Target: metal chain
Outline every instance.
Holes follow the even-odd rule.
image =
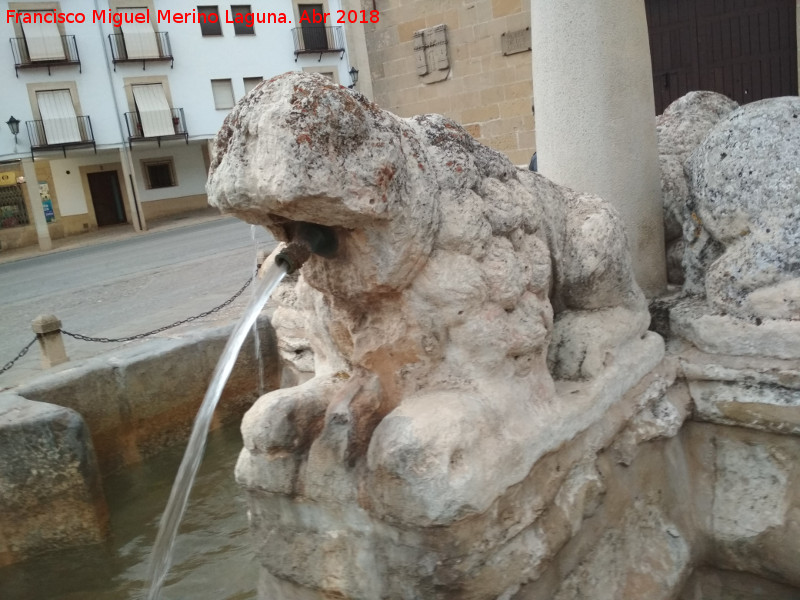
[[[32,341],[25,346],[17,355],[16,357],[4,365],[0,370],[0,374],[4,373],[12,368],[17,361],[27,354],[27,353],[32,346],[37,340],[36,336]]]
[[[183,319],[166,326],[144,333],[121,338],[102,338],[87,336],[66,331],[62,329],[61,333],[78,340],[85,341],[107,343],[115,343],[126,342],[141,339],[156,334],[210,315],[219,311],[223,308],[229,305],[240,296],[251,283],[253,279],[248,279],[246,283],[230,298],[223,303],[209,310],[194,316]]]

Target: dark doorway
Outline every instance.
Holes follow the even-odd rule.
[[[656,113],[660,114],[673,101],[692,90],[709,90],[722,93],[742,104],[770,97],[796,95],[798,91],[796,0],[646,0],[646,6],[653,72]]]
[[[117,171],[104,171],[88,174],[87,176],[97,224],[99,227],[118,224],[126,221]]]
[[[326,50],[329,48],[325,25],[323,20],[324,12],[322,4],[298,4],[298,10],[301,20],[301,25],[304,47],[305,50]],[[310,19],[310,22],[305,19]]]

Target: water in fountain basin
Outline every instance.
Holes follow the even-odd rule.
[[[144,461],[104,477],[103,486],[110,513],[110,536],[100,544],[54,551],[11,566],[0,567],[0,600],[144,600],[149,582],[147,578],[159,522],[185,449],[173,446]],[[181,600],[256,600],[259,568],[248,527],[246,493],[234,481],[234,467],[243,445],[239,425],[234,423],[210,432],[202,462],[192,486],[191,501],[187,506],[174,547],[170,570],[161,593],[162,599]]]
[[[152,562],[149,574],[150,588],[147,596],[148,600],[157,600],[171,563],[172,550],[180,522],[186,507],[194,478],[200,465],[211,420],[225,384],[232,371],[235,361],[248,333],[271,294],[286,274],[285,269],[273,263],[267,270],[257,287],[257,291],[231,335],[216,366],[208,389],[198,412],[187,447],[171,492],[167,506],[161,520],[159,530],[153,550]]]

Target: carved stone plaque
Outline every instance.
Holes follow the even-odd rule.
[[[503,33],[501,36],[501,45],[503,53],[506,56],[531,50],[531,38],[530,27],[524,29]]]

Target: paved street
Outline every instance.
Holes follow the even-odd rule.
[[[92,336],[119,337],[141,333],[205,311],[225,301],[239,289],[251,274],[255,263],[256,245],[269,250],[276,244],[265,230],[259,228],[253,242],[250,226],[233,217],[212,221],[24,259],[0,265],[0,367],[13,358],[33,337],[31,322],[38,314],[54,314],[60,318],[65,330]],[[38,347],[34,345],[28,354],[0,378],[0,389],[13,386],[41,371]],[[93,356],[122,345],[84,342],[65,337],[66,352],[72,360]],[[251,293],[247,291],[227,309],[194,323],[190,327],[218,325],[238,317]],[[160,335],[180,334],[180,329]]]

